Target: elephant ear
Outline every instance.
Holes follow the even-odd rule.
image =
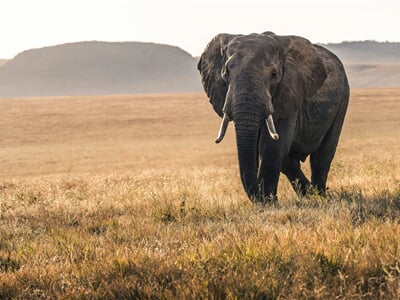
[[[219,34],[212,39],[207,46],[202,54],[198,63],[198,69],[200,72],[203,86],[206,93],[209,98],[212,105],[217,114],[221,117],[223,116],[223,112],[222,112],[228,87],[227,86],[221,75],[221,71],[225,63],[225,51],[228,44],[237,35],[223,34]]]
[[[326,78],[326,73],[323,62],[314,46],[307,40],[303,38],[294,36],[285,36],[281,37],[275,36],[280,42],[282,47],[283,69],[283,75],[274,98],[275,119],[285,119],[298,110],[307,98],[312,96],[322,85]]]

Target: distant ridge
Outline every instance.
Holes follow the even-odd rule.
[[[0,66],[1,66],[7,62],[9,60],[5,59],[0,59]]]
[[[24,51],[0,67],[0,97],[71,95],[114,94],[173,92],[188,92],[201,90],[199,75],[196,69],[196,60],[188,53],[178,47],[149,43],[132,42],[112,43],[92,41],[67,44]]]
[[[383,63],[387,64],[398,63],[400,64],[400,43],[388,42],[364,41],[348,41],[337,44],[327,44],[323,45],[338,55],[341,59],[347,63],[375,63],[373,64]]]
[[[113,43],[92,41],[66,44],[25,51],[19,54],[13,60],[0,60],[0,97],[91,95],[147,93],[196,92],[202,91],[199,74],[196,67],[197,59],[178,47],[152,43],[130,42]],[[400,43],[365,41],[359,42],[345,42],[337,44],[327,44],[323,45],[335,53],[344,63],[351,87],[400,87]]]
[[[327,44],[323,45],[336,54],[344,63],[349,79],[351,87],[356,88],[362,88],[369,87],[373,88],[382,87],[400,87],[400,43],[392,42],[360,41],[354,41],[350,42],[345,42],[337,44]]]

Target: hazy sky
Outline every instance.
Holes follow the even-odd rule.
[[[21,51],[33,48],[86,40],[119,41],[147,41],[178,46],[196,56],[201,53],[209,40],[219,32],[241,33],[262,32],[268,30],[280,34],[294,34],[306,37],[313,42],[337,42],[355,40],[400,41],[400,0],[252,0],[239,1],[235,0],[112,0],[0,0],[0,58],[11,58]]]

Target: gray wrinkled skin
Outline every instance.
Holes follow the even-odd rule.
[[[270,32],[260,34],[240,35],[220,34],[212,39],[201,56],[198,65],[204,88],[216,113],[221,117],[225,114],[224,123],[233,120],[235,127],[240,175],[245,191],[252,201],[263,203],[276,200],[278,180],[281,172],[287,176],[298,194],[304,195],[311,185],[316,187],[321,194],[325,193],[328,173],[335,153],[347,108],[349,96],[349,87],[346,75],[342,64],[336,56],[325,48],[312,44],[306,39],[295,36],[278,36]],[[272,114],[279,139],[274,140],[268,133],[264,120]],[[300,168],[300,161],[304,161],[309,155],[312,174],[310,182]],[[222,140],[223,136],[219,136],[218,141]]]

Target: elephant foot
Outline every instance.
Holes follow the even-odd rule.
[[[261,195],[258,200],[257,203],[263,206],[276,206],[278,203],[278,196],[276,195],[270,194],[268,195]]]
[[[322,188],[318,186],[311,184],[310,184],[300,190],[298,189],[295,189],[299,197],[310,197],[314,195],[317,195],[321,197],[326,197],[327,195],[327,188]]]
[[[308,195],[312,189],[313,189],[311,184],[307,179],[303,180],[300,180],[296,178],[296,179],[290,182],[292,187],[296,193],[299,197],[304,197]]]
[[[268,195],[270,196],[265,196],[261,197],[263,198],[263,205],[266,206],[266,205],[271,206],[276,206],[278,203],[278,196],[276,195]]]

